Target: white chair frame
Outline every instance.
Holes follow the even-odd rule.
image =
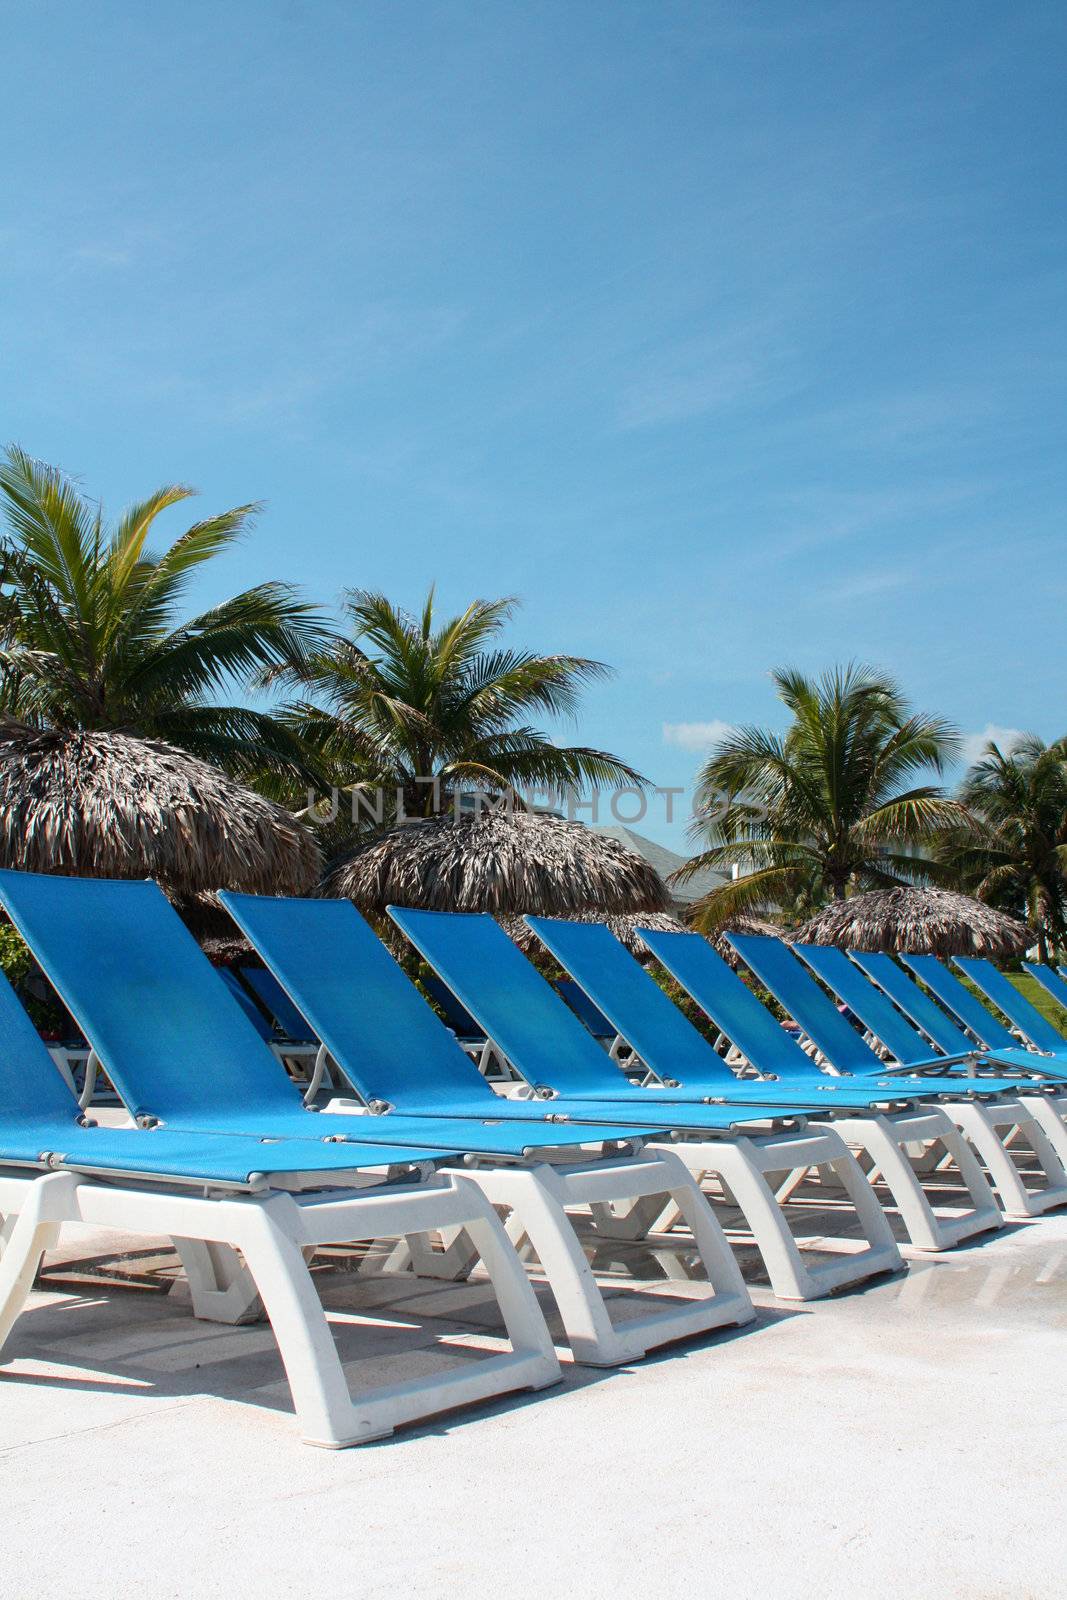
[[[455,1172],[412,1185],[311,1191],[224,1192],[210,1196],[171,1187],[132,1187],[127,1179],[107,1182],[63,1170],[32,1177],[8,1169],[0,1174],[0,1212],[5,1216],[0,1259],[0,1350],[22,1311],[44,1252],[54,1246],[63,1222],[79,1222],[131,1232],[198,1240],[206,1251],[239,1252],[274,1329],[305,1443],[338,1449],[388,1436],[399,1426],[517,1390],[545,1388],[561,1378],[558,1359],[529,1280],[494,1211],[477,1187]],[[459,1227],[472,1240],[485,1267],[505,1324],[511,1350],[449,1372],[352,1394],[304,1254],[316,1246],[434,1231]],[[354,1171],[353,1184],[366,1180]]]
[[[641,1358],[652,1348],[750,1321],[756,1314],[732,1251],[707,1201],[683,1164],[668,1150],[618,1157],[599,1155],[575,1163],[573,1148],[544,1151],[532,1163],[474,1158],[460,1169],[442,1167],[440,1174],[482,1191],[487,1205],[505,1207],[512,1215],[507,1236],[530,1240],[556,1301],[575,1360],[594,1366],[613,1366]],[[670,1205],[689,1227],[707,1275],[706,1292],[699,1298],[614,1325],[604,1296],[590,1267],[567,1211],[616,1200],[652,1199],[657,1212]],[[256,1276],[226,1241],[166,1228],[183,1264],[194,1313],[200,1319],[236,1324],[254,1321],[271,1311],[259,1293]],[[402,1228],[394,1236],[406,1235],[406,1252],[394,1252],[393,1270],[409,1265],[418,1275],[449,1278],[465,1277],[483,1254],[479,1240],[461,1224],[447,1220],[428,1229]],[[431,1249],[420,1236],[432,1231],[446,1240],[444,1251]],[[371,1234],[318,1241],[338,1243]],[[590,1128],[590,1143],[596,1142],[595,1128]],[[0,1218],[5,1209],[0,1187]]]
[[[859,1166],[836,1130],[828,1127],[808,1127],[798,1118],[795,1128],[783,1133],[708,1136],[682,1134],[646,1144],[641,1157],[671,1157],[687,1181],[679,1191],[690,1198],[695,1189],[720,1235],[724,1237],[698,1186],[710,1175],[719,1178],[743,1212],[765,1263],[775,1296],[783,1301],[807,1301],[904,1267],[885,1214]],[[814,1170],[832,1171],[851,1199],[865,1240],[864,1248],[843,1254],[833,1262],[810,1264],[798,1246],[768,1174]],[[655,1231],[666,1231],[689,1219],[674,1194],[664,1200],[668,1186],[660,1181],[658,1187],[616,1188],[612,1196],[576,1188],[574,1200],[589,1204],[598,1237],[619,1241],[639,1241]],[[503,1184],[496,1174],[464,1167],[492,1199],[516,1206],[507,1228],[511,1239],[533,1238],[517,1186]],[[461,1277],[472,1263],[471,1253],[455,1245],[441,1264],[442,1275]],[[746,1114],[755,1119],[760,1113],[754,1108]],[[677,1107],[680,1120],[684,1117],[684,1106]]]

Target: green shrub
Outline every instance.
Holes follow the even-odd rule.
[[[3,922],[0,926],[0,967],[22,1001],[35,1026],[46,1035],[62,1031],[66,1021],[63,1011],[54,999],[42,999],[29,990],[27,981],[36,969],[36,965],[28,947],[15,927]]]
[[[20,990],[31,969],[32,959],[29,950],[21,936],[11,924],[2,924],[0,928],[0,967],[14,988]]]

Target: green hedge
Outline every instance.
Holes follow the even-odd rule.
[[[27,991],[26,982],[35,964],[28,948],[18,931],[9,923],[1,923],[0,928],[0,968],[18,994],[35,1025],[46,1036],[62,1031],[65,1021],[63,1010],[53,1001],[42,1000]]]

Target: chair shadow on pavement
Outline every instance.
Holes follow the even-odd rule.
[[[235,1400],[281,1414],[292,1410],[279,1350],[267,1321],[237,1326],[195,1320],[188,1302],[170,1298],[169,1290],[181,1278],[176,1257],[164,1240],[149,1248],[58,1252],[46,1261],[34,1296],[11,1333],[0,1368],[0,1385],[130,1397],[132,1413],[137,1401]],[[502,1349],[503,1329],[491,1287],[476,1276],[460,1282],[377,1272],[364,1276],[352,1268],[356,1254],[337,1251],[316,1258],[314,1274],[350,1382],[358,1385],[362,1367],[373,1384],[398,1382],[480,1359]],[[535,1274],[532,1282],[561,1358],[564,1381],[556,1388],[508,1395],[400,1430],[398,1438],[449,1431],[456,1426],[618,1378],[649,1362],[660,1363],[757,1334],[807,1312],[803,1307],[760,1306],[754,1321],[677,1341],[634,1363],[608,1368],[581,1366],[572,1361],[550,1290]],[[698,1294],[701,1279],[683,1237],[620,1247],[605,1242],[602,1260],[594,1260],[599,1279],[619,1324]]]

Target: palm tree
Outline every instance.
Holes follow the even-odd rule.
[[[58,469],[42,464],[15,446],[0,459],[0,500],[10,533],[0,549],[0,711],[35,727],[118,731],[165,740],[244,776],[270,771],[306,775],[310,769],[292,732],[271,715],[241,705],[217,703],[213,696],[235,681],[246,684],[260,670],[299,662],[328,641],[330,633],[288,585],[268,582],[246,590],[191,618],[180,617],[180,602],[189,580],[200,567],[235,544],[258,507],[246,504],[197,522],[157,555],[147,548],[158,515],[195,493],[185,486],[167,485],[125,511],[113,527]]]
[[[476,788],[498,796],[523,787],[565,792],[586,782],[644,784],[646,780],[611,754],[583,746],[559,746],[527,719],[533,712],[555,717],[575,713],[582,687],[607,675],[609,669],[595,661],[572,655],[542,655],[503,647],[497,640],[516,607],[515,599],[473,600],[460,615],[439,621],[431,589],[418,617],[409,616],[382,595],[354,589],[346,594],[344,610],[352,633],[303,665],[275,674],[304,692],[289,708],[290,727],[334,774],[337,784],[399,797],[368,812],[377,825],[398,814],[426,817],[449,810],[462,790]]]
[[[709,930],[736,914],[766,906],[793,907],[799,900],[810,910],[828,898],[843,899],[851,889],[879,887],[928,876],[937,868],[914,853],[950,826],[966,826],[966,810],[930,783],[914,784],[917,774],[937,772],[958,743],[954,729],[939,719],[911,712],[894,682],[851,664],[814,679],[792,670],[776,670],[771,677],[793,720],[784,735],[752,727],[740,728],[718,743],[699,775],[698,814],[692,832],[710,845],[675,874],[680,880],[706,868],[737,870],[739,875],[711,891],[697,908],[699,924]]]
[[[1034,930],[1042,963],[1048,960],[1051,946],[1067,947],[1067,738],[1048,746],[1030,734],[1006,752],[992,741],[961,784],[960,797],[976,818],[977,830],[949,830],[939,847],[938,856],[956,873],[960,886],[981,899],[1024,918]]]

